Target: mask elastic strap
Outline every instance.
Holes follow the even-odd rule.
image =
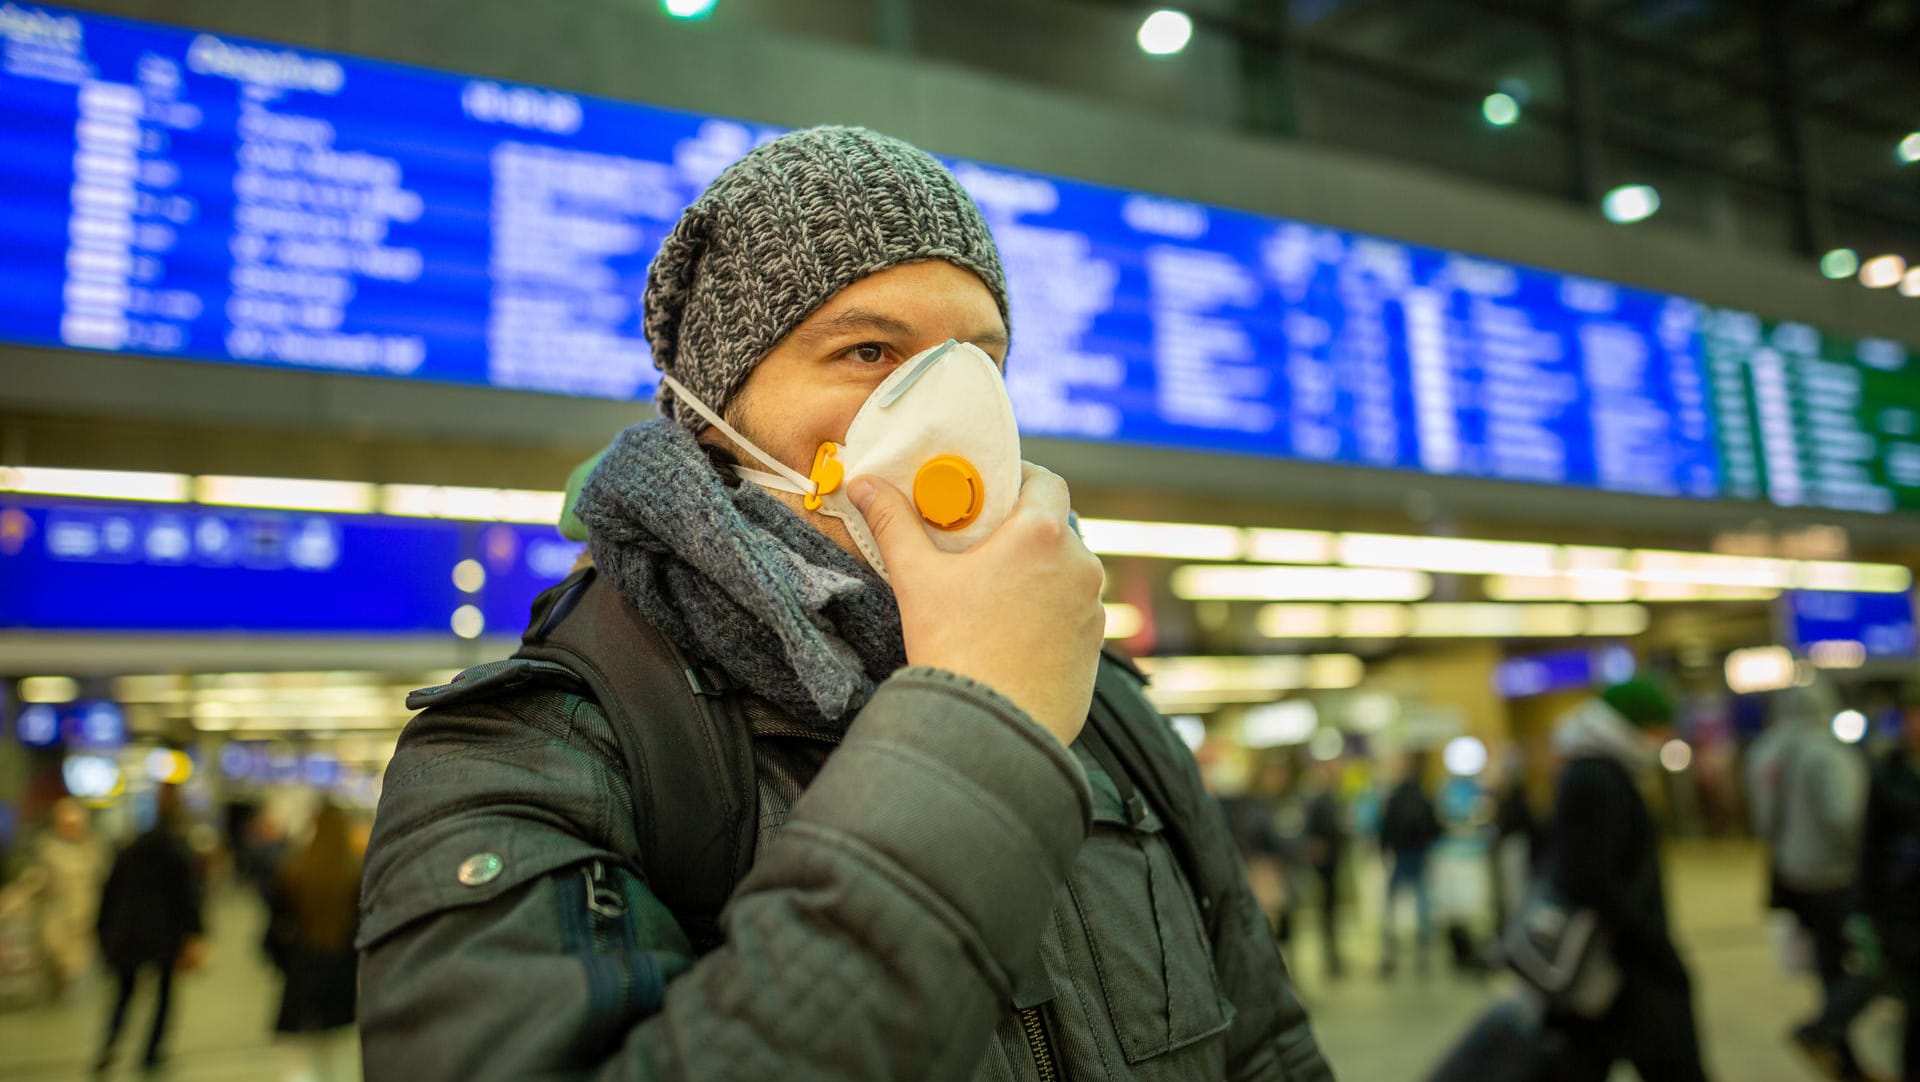
[[[788,467],[763,451],[728,424],[673,377],[662,373],[662,380],[675,394],[705,420],[723,432],[738,446],[767,466],[784,482],[769,486],[810,497],[818,496],[819,485]],[[759,472],[736,467],[740,475],[765,485],[771,478],[762,481],[767,475],[751,476]]]
[[[737,465],[733,467],[735,474],[741,478],[765,488],[807,496],[815,494],[781,476]]]

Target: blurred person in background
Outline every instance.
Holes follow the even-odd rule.
[[[107,871],[107,853],[92,832],[86,807],[72,796],[58,800],[51,809],[49,830],[39,840],[30,872],[38,892],[42,942],[56,996],[65,996],[88,968],[94,958],[101,888]]]
[[[284,973],[285,983],[275,1028],[288,1047],[288,1082],[328,1082],[353,1078],[356,1054],[350,1030],[355,1018],[357,963],[353,942],[361,877],[361,856],[352,843],[350,819],[340,807],[328,801],[316,810],[308,839],[283,866],[277,878],[270,929],[270,951]]]
[[[1383,977],[1393,976],[1398,964],[1397,900],[1404,894],[1412,894],[1416,914],[1415,967],[1423,975],[1428,969],[1432,927],[1431,897],[1427,876],[1429,854],[1443,832],[1437,811],[1423,784],[1425,756],[1404,757],[1399,765],[1399,777],[1383,804],[1378,837],[1383,858],[1387,861],[1387,883],[1382,913],[1383,943],[1380,972]]]
[[[1541,856],[1540,827],[1527,793],[1526,760],[1524,751],[1517,744],[1508,746],[1503,754],[1496,782],[1495,838],[1492,854],[1496,928],[1504,929],[1512,915],[1519,911]]]
[[[1872,770],[1860,855],[1860,908],[1870,921],[1884,960],[1888,988],[1905,1002],[1906,1011],[1901,1056],[1903,1082],[1920,1082],[1920,688],[1908,689],[1902,709],[1901,741]]]
[[[1860,864],[1861,833],[1867,801],[1868,769],[1859,751],[1839,741],[1831,726],[1842,705],[1831,683],[1820,677],[1807,686],[1784,689],[1774,697],[1774,720],[1750,753],[1748,764],[1750,801],[1754,833],[1768,844],[1771,904],[1792,914],[1808,937],[1822,991],[1822,1007],[1816,1017],[1794,1028],[1792,1040],[1830,1076],[1848,1081],[1865,1078],[1847,1038],[1849,1025],[1872,995],[1861,987],[1870,978],[1849,972],[1850,943],[1846,922],[1856,910],[1855,883]]]
[[[1258,764],[1247,792],[1220,800],[1227,822],[1247,868],[1249,883],[1279,943],[1291,943],[1294,911],[1302,878],[1301,837],[1304,827],[1304,814],[1296,789],[1292,764],[1284,751],[1270,751]]]
[[[1660,732],[1672,724],[1672,708],[1664,692],[1648,681],[1632,681],[1611,687],[1577,707],[1558,723],[1552,737],[1553,754],[1563,763],[1556,784],[1552,818],[1544,836],[1544,877],[1565,904],[1597,913],[1623,983],[1609,1008],[1600,1018],[1549,1017],[1548,1026],[1566,1038],[1566,1051],[1553,1077],[1560,1082],[1604,1082],[1616,1060],[1630,1062],[1645,1082],[1700,1082],[1705,1076],[1692,1002],[1692,980],[1670,934],[1655,824],[1638,783],[1653,767]]]
[[[163,785],[157,791],[155,823],[117,855],[103,890],[98,913],[98,929],[102,955],[119,983],[95,1070],[103,1072],[109,1067],[141,974],[151,969],[157,986],[156,1005],[142,1063],[150,1070],[162,1065],[176,969],[197,969],[204,961],[202,902],[204,889],[186,835],[189,825],[177,786]]]
[[[1339,885],[1348,843],[1347,809],[1340,790],[1343,762],[1337,759],[1314,764],[1311,774],[1313,787],[1306,807],[1304,843],[1306,861],[1312,868],[1318,884],[1318,913],[1326,971],[1331,978],[1343,977],[1344,968],[1338,942]]]
[[[388,771],[368,857],[361,927],[360,1029],[368,1078],[414,1081],[549,1077],[947,1079],[1089,1078],[1119,1070],[1142,1077],[1320,1082],[1331,1077],[1251,892],[1218,805],[1204,795],[1194,759],[1119,660],[1102,658],[1101,566],[1073,531],[1065,482],[1021,461],[1000,369],[1010,340],[1001,257],[973,199],[931,155],[864,129],[828,127],[783,134],[727,168],[685,212],[651,265],[642,307],[664,415],[623,431],[593,469],[573,509],[590,536],[593,565],[543,597],[521,655],[423,693]],[[624,752],[677,725],[700,735],[641,757]],[[655,802],[709,780],[724,800]],[[975,440],[963,462],[918,440]],[[981,536],[958,542],[933,531],[977,519]],[[612,690],[621,673],[657,674],[627,694]],[[722,742],[726,775],[699,754]]]

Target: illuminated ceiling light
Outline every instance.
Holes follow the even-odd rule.
[[[1920,131],[1914,131],[1903,137],[1896,146],[1896,156],[1902,164],[1912,164],[1920,161]]]
[[[1862,264],[1858,273],[1858,279],[1863,286],[1876,289],[1893,287],[1902,283],[1908,269],[1905,259],[1898,254],[1885,254],[1869,260]]]
[[[1325,567],[1189,566],[1178,568],[1171,579],[1174,594],[1184,600],[1323,601],[1352,600],[1415,600],[1428,596],[1432,587],[1431,577],[1423,572],[1398,569]]]
[[[1192,21],[1185,13],[1176,10],[1162,9],[1154,12],[1145,19],[1138,30],[1137,41],[1140,48],[1150,55],[1162,56],[1177,54],[1187,46],[1192,36]]]
[[[20,679],[18,687],[18,696],[21,702],[28,703],[62,704],[74,701],[79,696],[79,685],[75,679],[65,676],[32,676]]]
[[[1485,582],[1486,595],[1496,601],[1626,601],[1635,599],[1636,589],[1631,573],[1614,569],[1570,571],[1557,575],[1492,575]]]
[[[228,476],[203,476],[195,479],[196,502],[211,505],[361,514],[370,512],[374,505],[374,486],[368,483],[275,478]]]
[[[1495,127],[1506,127],[1515,123],[1519,118],[1521,110],[1519,103],[1513,96],[1504,92],[1495,92],[1486,96],[1482,105],[1482,114],[1488,124]]]
[[[1851,744],[1858,743],[1865,738],[1868,728],[1867,718],[1858,710],[1844,710],[1835,715],[1831,723],[1833,734],[1843,742]]]
[[[1333,605],[1319,604],[1273,604],[1261,607],[1256,619],[1257,630],[1262,636],[1279,639],[1311,639],[1333,637],[1336,633],[1337,610]]]
[[[1903,277],[1898,288],[1900,295],[1907,297],[1920,297],[1920,265],[1909,269]]]
[[[1659,757],[1662,767],[1671,773],[1679,773],[1684,771],[1690,766],[1693,756],[1691,747],[1683,740],[1676,738],[1668,741],[1661,748]]]
[[[1306,687],[1317,690],[1341,690],[1357,686],[1365,675],[1364,661],[1351,654],[1326,654],[1307,657],[1306,678]]]
[[[1822,275],[1829,279],[1838,280],[1852,277],[1859,270],[1860,262],[1857,252],[1850,248],[1841,247],[1830,250],[1822,256],[1819,265]]]
[[[1339,536],[1340,562],[1355,566],[1401,568],[1440,573],[1479,574],[1508,573],[1551,573],[1559,567],[1559,553],[1556,546],[1547,544],[1451,538],[1351,533]]]
[[[1809,590],[1873,593],[1896,593],[1906,591],[1913,582],[1912,570],[1901,564],[1857,563],[1833,561],[1800,561],[1793,567],[1791,584],[1797,588]]]
[[[1357,604],[1342,607],[1340,614],[1340,634],[1348,638],[1398,638],[1408,634],[1412,625],[1412,616],[1408,605]]]
[[[1140,610],[1134,605],[1123,603],[1108,603],[1104,605],[1105,615],[1105,639],[1128,639],[1138,634],[1144,625],[1144,619]]]
[[[1643,633],[1650,624],[1650,615],[1644,607],[1636,604],[1604,604],[1585,606],[1586,623],[1585,634],[1592,637],[1631,637]]]
[[[1634,550],[1630,555],[1631,569],[1637,581],[1644,583],[1685,583],[1710,586],[1781,589],[1793,585],[1794,561],[1773,558],[1656,550]]]
[[[1657,212],[1661,205],[1659,193],[1652,186],[1644,184],[1630,184],[1616,187],[1607,193],[1602,200],[1602,213],[1609,221],[1619,224],[1631,224],[1647,219]]]
[[[1308,670],[1308,659],[1291,655],[1258,655],[1254,656],[1176,656],[1138,659],[1138,665],[1152,677],[1151,687],[1170,694],[1249,692],[1271,694],[1305,687]]]
[[[155,502],[186,502],[189,494],[189,477],[177,474],[128,471],[91,470],[36,467],[0,467],[0,491],[13,491],[25,494]]]
[[[1475,777],[1483,772],[1489,762],[1489,752],[1484,742],[1474,736],[1459,736],[1448,742],[1442,752],[1442,763],[1451,774],[1461,777]]]
[[[380,486],[379,503],[381,513],[397,516],[549,524],[558,523],[565,498],[563,492],[394,484]]]
[[[716,8],[718,0],[661,0],[662,10],[671,17],[684,20],[696,20],[706,18]]]
[[[1253,749],[1298,745],[1307,741],[1319,727],[1318,711],[1312,702],[1305,700],[1290,700],[1260,705],[1249,709],[1242,718],[1240,726],[1241,744]]]
[[[1580,635],[1587,627],[1587,617],[1579,605],[1565,604],[1517,605],[1493,603],[1431,603],[1413,606],[1411,635],[1415,637],[1568,637]]]
[[[459,561],[455,566],[452,573],[452,580],[457,589],[465,593],[476,593],[484,587],[486,580],[486,571],[479,561],[470,558]]]
[[[1842,639],[1813,642],[1806,647],[1808,658],[1818,669],[1851,669],[1863,667],[1867,658],[1865,644],[1859,641]]]
[[[1730,653],[1725,662],[1724,672],[1728,688],[1737,694],[1745,694],[1780,690],[1794,685],[1797,678],[1795,659],[1785,646],[1774,645],[1736,650]]]
[[[458,636],[465,639],[476,639],[483,632],[485,623],[483,614],[477,606],[468,604],[459,606],[452,615],[450,622],[453,632]]]
[[[1322,531],[1286,529],[1253,528],[1245,531],[1247,558],[1258,562],[1309,564],[1324,564],[1334,562],[1335,535]]]
[[[1199,560],[1236,560],[1244,554],[1246,543],[1241,530],[1227,526],[1097,519],[1081,519],[1081,538],[1091,552],[1103,555]]]

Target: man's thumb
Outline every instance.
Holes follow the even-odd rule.
[[[907,496],[893,484],[879,477],[861,476],[849,483],[847,496],[864,518],[886,562],[891,566],[896,565],[898,557],[926,548],[932,548],[932,542],[919,525],[920,517]]]

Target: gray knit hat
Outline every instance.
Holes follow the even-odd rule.
[[[1008,299],[998,251],[976,204],[939,161],[909,144],[859,127],[819,127],[786,134],[757,148],[727,168],[683,214],[651,264],[644,300],[644,326],[656,367],[673,376],[716,412],[723,412],[755,365],[792,330],[843,287],[886,268],[923,259],[944,259],[976,274],[992,293],[1003,319],[1008,317]],[[706,423],[662,384],[655,400],[660,409],[697,433]]]

